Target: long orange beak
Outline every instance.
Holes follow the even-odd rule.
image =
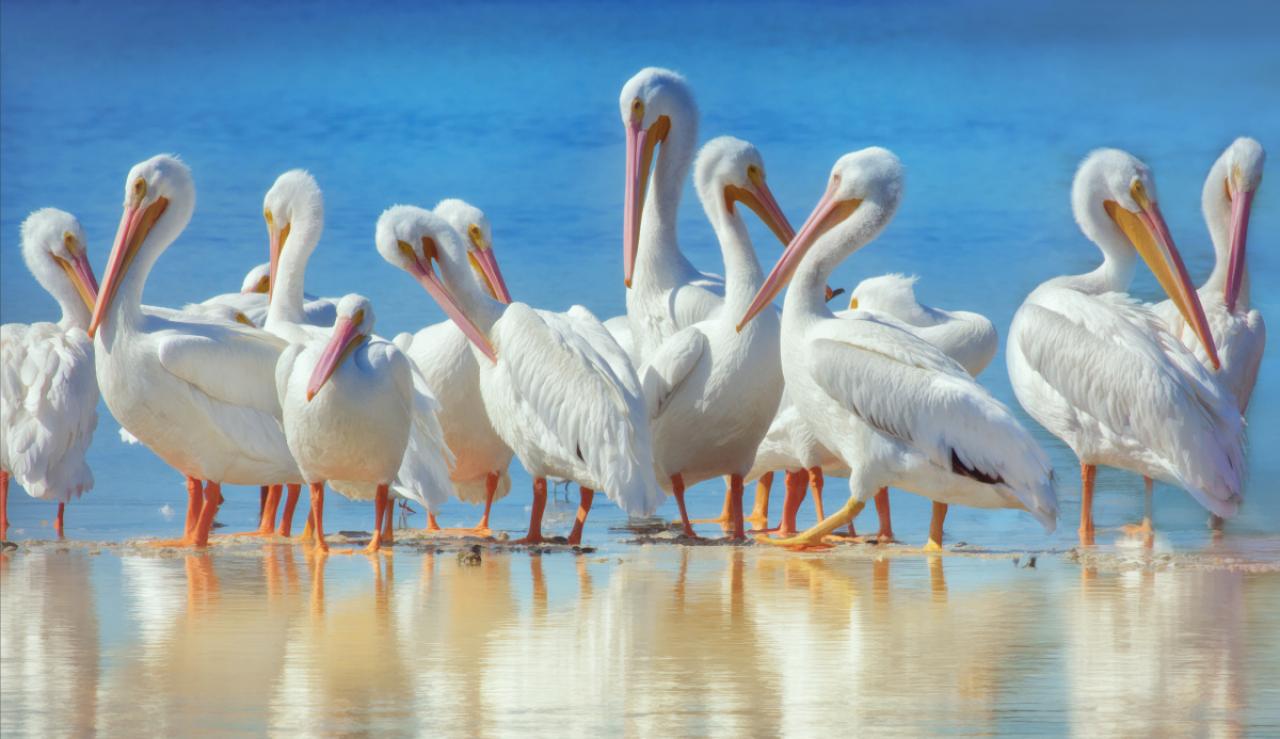
[[[474,265],[481,273],[492,296],[504,304],[510,304],[512,300],[495,256],[490,248],[471,250],[469,257]]]
[[[496,365],[496,351],[485,334],[469,317],[448,288],[436,274],[431,259],[425,259],[414,251],[411,246],[402,242],[402,250],[406,250],[414,256],[409,271],[476,347]]]
[[[1192,284],[1182,259],[1175,246],[1166,223],[1157,204],[1144,196],[1136,197],[1140,210],[1135,214],[1114,201],[1109,200],[1104,203],[1104,209],[1130,241],[1151,270],[1166,293],[1200,340],[1215,370],[1220,368],[1220,362],[1213,337],[1199,297]]]
[[[85,251],[81,248],[77,253],[73,254],[70,260],[55,256],[56,262],[63,270],[90,312],[94,311],[96,305],[98,290],[98,284]]]
[[[317,363],[309,380],[306,393],[307,402],[311,400],[331,377],[343,360],[347,358],[364,339],[358,332],[360,320],[343,316],[336,323],[331,338]]]
[[[1228,311],[1233,313],[1241,290],[1246,262],[1245,255],[1252,200],[1254,196],[1254,190],[1234,193],[1231,201],[1232,205],[1228,278],[1225,290],[1225,301]]]
[[[754,173],[749,175],[750,183],[748,187],[742,188],[731,185],[726,188],[725,197],[729,202],[731,211],[733,202],[741,202],[753,211],[784,245],[789,244],[795,235],[795,231],[777,202],[763,177]]]
[[[664,141],[670,126],[669,120],[664,115],[647,129],[641,128],[639,119],[633,119],[626,128],[626,178],[625,189],[623,250],[624,254],[624,283],[629,289],[632,282],[641,226],[641,218],[655,151],[658,144]]]
[[[818,238],[851,215],[861,202],[857,200],[837,200],[834,195],[834,183],[832,183],[800,230],[790,242],[768,276],[737,326],[738,331],[770,304],[789,282],[802,259]]]
[[[161,197],[144,209],[137,203],[126,206],[121,219],[102,285],[98,294],[88,331],[90,337],[94,336],[114,298],[121,282],[133,261],[139,248],[168,205],[168,198]]]

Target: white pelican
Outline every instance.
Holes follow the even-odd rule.
[[[264,197],[263,211],[268,233],[270,262],[270,303],[264,329],[292,344],[326,340],[333,333],[307,323],[304,283],[307,264],[319,241],[324,226],[324,208],[322,192],[312,176],[303,170],[291,170],[278,177]],[[409,432],[408,452],[401,454],[402,466],[391,487],[391,493],[419,502],[427,511],[434,511],[446,500],[452,490],[448,470],[452,460],[436,415],[439,405],[421,373],[411,366],[411,415],[413,422]],[[370,497],[375,492],[372,487],[347,485],[346,478],[340,477],[329,485],[342,494],[358,499]],[[286,516],[290,513],[295,494],[291,488]],[[274,515],[274,502],[268,499],[267,512]],[[269,533],[270,526],[264,521],[263,529]],[[381,339],[368,334],[367,338]]]
[[[268,312],[270,288],[270,263],[263,263],[255,266],[246,273],[240,292],[219,294],[197,304],[185,306],[184,311],[201,306],[227,306],[245,318],[239,322],[246,322],[250,325],[261,327],[265,324]],[[337,298],[319,298],[304,293],[303,323],[322,328],[330,328],[336,319]]]
[[[1011,323],[1006,359],[1013,390],[1024,409],[1044,427],[1067,444],[1082,462],[1081,542],[1094,542],[1092,503],[1096,465],[1103,464],[1168,481],[1188,490],[1201,504],[1220,517],[1234,515],[1241,500],[1241,476],[1243,472],[1242,421],[1235,400],[1164,327],[1152,311],[1124,293],[1134,275],[1135,251],[1143,258],[1203,346],[1211,364],[1218,365],[1217,351],[1205,315],[1158,207],[1153,179],[1147,166],[1122,150],[1102,149],[1089,154],[1076,173],[1072,189],[1072,209],[1082,232],[1103,251],[1103,264],[1087,274],[1057,277],[1042,284],[1028,296]],[[1147,487],[1147,511],[1149,524],[1151,487]]]
[[[669,336],[648,356],[639,373],[650,410],[656,467],[661,481],[675,494],[686,536],[695,536],[684,505],[684,487],[720,475],[731,476],[733,538],[745,538],[742,504],[743,480],[749,471],[757,449],[776,412],[782,387],[777,315],[771,310],[740,332],[735,329],[735,320],[746,310],[764,278],[738,206],[750,207],[781,239],[788,240],[793,231],[766,184],[763,161],[754,146],[733,137],[719,137],[707,143],[698,155],[695,176],[699,197],[718,238],[725,263],[726,293],[722,310]]]
[[[86,333],[98,288],[87,254],[83,230],[74,215],[47,207],[32,213],[21,226],[22,255],[36,281],[57,300],[62,315],[58,323],[6,324],[0,327],[0,484],[0,541],[8,536],[7,506],[8,490],[11,474],[32,497],[58,502],[54,528],[59,538],[63,537],[65,504],[93,488],[94,478],[84,458],[97,424],[98,385],[94,373],[93,344]]]
[[[877,489],[894,486],[932,498],[936,506],[956,503],[980,508],[1007,507],[1026,509],[1050,531],[1056,523],[1057,505],[1048,458],[1009,411],[939,349],[907,332],[870,316],[839,319],[826,307],[824,286],[839,262],[874,238],[894,214],[901,196],[902,170],[896,155],[875,147],[845,155],[834,165],[825,194],[780,259],[741,320],[740,327],[761,313],[789,281],[796,283],[787,291],[782,314],[782,362],[788,393],[819,441],[850,468],[850,500],[840,511],[798,536],[775,541],[784,545],[813,545],[852,519]],[[935,516],[928,544],[933,549],[941,546],[941,516]]]
[[[503,304],[489,296],[472,275],[471,259],[478,263],[494,286],[504,284],[492,251],[467,244],[446,221],[430,211],[409,206],[395,206],[380,216],[376,236],[378,250],[387,261],[411,274],[459,326],[472,343],[480,369],[480,389],[491,423],[535,480],[534,500],[527,543],[542,541],[541,520],[546,498],[546,476],[575,480],[582,487],[582,500],[570,542],[579,542],[594,491],[602,490],[630,515],[647,515],[657,508],[663,498],[654,476],[647,411],[637,377],[625,353],[591,313],[578,305],[563,313],[535,310],[522,303]]]
[[[279,421],[280,408],[273,379],[276,362],[286,343],[263,331],[246,326],[170,318],[144,310],[140,299],[152,265],[187,225],[194,209],[195,189],[188,167],[174,157],[159,155],[133,166],[125,183],[124,212],[88,331],[95,339],[96,374],[103,399],[119,423],[187,478],[188,510],[182,545],[204,547],[221,497],[221,483],[252,485],[302,482]]]
[[[327,339],[309,338],[303,343],[294,343],[281,354],[276,370],[276,382],[289,446],[311,491],[311,513],[309,519],[316,546],[327,552],[323,524],[324,483],[341,480],[360,490],[371,488],[375,502],[375,518],[369,552],[378,551],[384,538],[391,537],[392,509],[388,496],[406,452],[415,404],[411,364],[401,351],[388,341],[372,340],[375,316],[367,298],[352,294],[340,299],[336,323]]]
[[[1198,292],[1221,362],[1220,380],[1235,396],[1242,414],[1247,409],[1257,377],[1265,343],[1265,325],[1259,311],[1249,308],[1249,280],[1246,258],[1246,245],[1252,201],[1262,178],[1265,153],[1258,141],[1242,136],[1226,149],[1211,168],[1202,190],[1202,209],[1215,251],[1214,269]],[[1155,311],[1174,335],[1205,365],[1211,363],[1194,331],[1171,300],[1155,305]]]

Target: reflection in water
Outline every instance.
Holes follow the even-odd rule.
[[[6,554],[0,565],[2,723],[4,734],[137,733],[183,735],[197,729],[287,734],[408,733],[478,737],[526,731],[585,734],[758,734],[808,736],[851,728],[919,734],[939,731],[1102,734],[1167,733],[1243,734],[1275,722],[1276,687],[1264,672],[1275,664],[1280,575],[1215,571],[1091,573],[1053,562],[1022,570],[1000,562],[942,557],[866,559],[780,555],[734,547],[644,548],[626,560],[486,553],[478,564],[461,563],[452,553],[313,557],[287,545],[169,558],[40,551]]]

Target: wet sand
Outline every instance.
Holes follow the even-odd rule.
[[[908,546],[842,546],[824,553],[798,554],[757,546],[634,545],[518,548],[402,535],[390,554],[316,557],[296,544],[224,538],[204,554],[123,543],[25,542],[0,556],[0,734],[13,735],[252,733],[410,733],[440,735],[811,735],[856,729],[881,733],[1273,734],[1280,730],[1280,571],[1267,540],[1172,554],[1120,547],[1057,551],[995,551],[966,546],[934,557]]]

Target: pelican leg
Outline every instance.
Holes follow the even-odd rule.
[[[547,498],[547,483],[545,477],[539,477],[534,480],[533,499],[533,504],[531,509],[529,530],[527,536],[511,543],[515,544],[538,544],[544,541],[541,530],[541,523],[545,510]]]
[[[9,487],[10,474],[8,471],[0,470],[0,541],[7,540],[7,533],[9,526],[7,514],[8,491]]]
[[[375,499],[375,517],[371,540],[365,550],[365,554],[374,554],[378,552],[382,543],[382,532],[381,527],[386,511],[389,506],[388,495],[388,485],[381,484],[377,487]]]
[[[785,471],[785,495],[782,516],[779,526],[776,530],[779,534],[790,536],[798,532],[797,515],[806,495],[808,484],[808,472],[802,469],[798,471]]]
[[[725,479],[726,483],[722,513],[715,518],[693,520],[692,523],[705,524],[720,524],[726,526],[731,525],[733,516],[732,509],[733,504],[732,499],[732,485],[730,477],[728,475]]]
[[[1082,545],[1092,545],[1095,541],[1095,530],[1092,511],[1094,492],[1094,486],[1096,478],[1096,465],[1082,463],[1081,467],[1082,477],[1082,489],[1081,520],[1079,530],[1079,540]]]
[[[728,539],[734,541],[745,541],[745,523],[743,513],[744,481],[742,474],[734,474],[729,477],[732,500],[732,531]]]
[[[196,531],[193,545],[198,548],[204,548],[208,546],[209,533],[212,527],[214,518],[223,500],[220,490],[220,483],[212,481],[206,481],[204,487],[204,498]]]
[[[284,508],[277,531],[278,535],[287,538],[291,536],[291,525],[297,503],[300,496],[301,489],[301,485],[295,484],[289,484],[287,487],[287,496]]]
[[[894,535],[892,529],[890,503],[888,493],[888,487],[877,490],[875,498],[875,504],[880,526],[877,538],[880,543],[889,543],[895,541]]]
[[[389,501],[385,508],[382,525],[382,532],[381,539],[383,544],[388,544],[393,543],[394,539],[393,526],[393,518],[395,505],[393,501]]]
[[[58,539],[64,539],[64,523],[65,503],[59,501],[54,526],[55,531]]]
[[[478,524],[473,528],[471,533],[475,535],[487,537],[492,536],[492,532],[489,522],[491,510],[498,485],[501,477],[496,473],[491,472],[486,476],[486,498],[483,515]]]
[[[258,534],[262,536],[271,536],[275,525],[275,521],[283,491],[283,485],[271,485],[269,489],[260,517],[260,523]]]
[[[934,501],[932,505],[932,514],[930,526],[929,537],[924,547],[925,551],[942,551],[943,531],[943,525],[949,506],[947,504]]]
[[[682,476],[678,474],[671,477],[673,492],[680,513],[681,521],[683,528],[683,535],[690,538],[698,538],[698,536],[694,531],[688,516],[687,510],[684,499],[685,486]]]
[[[584,486],[580,486],[580,504],[573,528],[568,538],[568,543],[574,545],[580,544],[585,523],[592,505],[594,494],[593,490]]]
[[[1135,525],[1125,525],[1122,530],[1128,535],[1137,538],[1142,537],[1146,546],[1152,546],[1154,542],[1153,511],[1153,480],[1149,477],[1144,476],[1144,516],[1141,524]]]
[[[439,532],[442,530],[437,521],[434,513],[429,511],[427,513],[427,518],[428,522],[426,527],[426,531],[431,532]]]
[[[824,511],[823,504],[824,475],[821,467],[815,466],[808,469],[810,487],[814,497],[814,502],[816,513],[816,520],[820,521],[826,518]]]
[[[267,485],[260,486],[259,517],[262,518],[270,491],[271,486]]]
[[[752,513],[745,520],[753,524],[754,530],[768,528],[768,512],[771,488],[774,474],[773,472],[767,472],[758,479],[755,494]]]
[[[795,536],[782,538],[773,538],[765,536],[757,537],[757,542],[799,550],[810,549],[824,549],[830,546],[824,543],[824,538],[852,521],[865,505],[863,501],[852,498],[836,513],[818,523],[808,530]]]
[[[324,537],[323,516],[325,486],[323,482],[310,483],[311,510],[310,519],[307,525],[313,528],[314,546],[323,552],[329,552],[329,547]],[[304,531],[304,539],[308,532]]]

